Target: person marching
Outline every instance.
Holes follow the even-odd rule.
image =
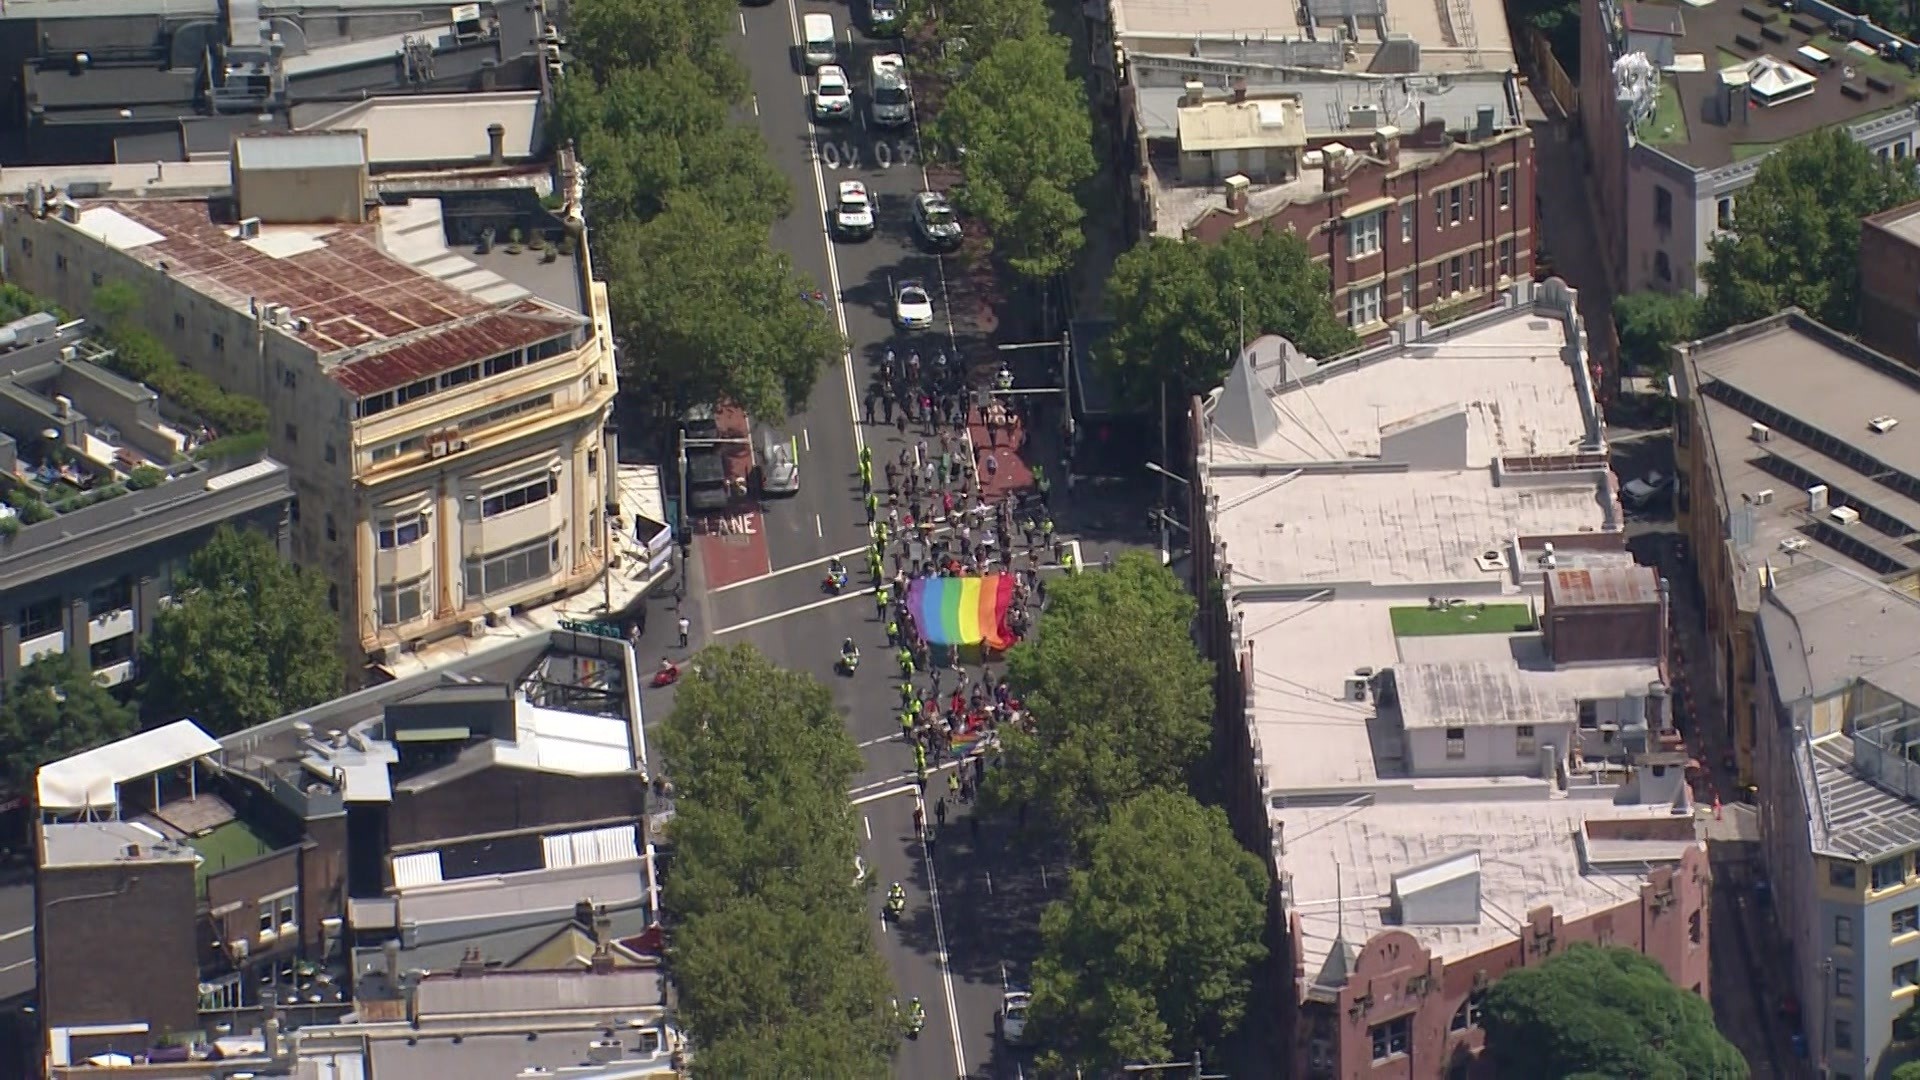
[[[876,524],[878,513],[879,501],[876,494],[870,490],[865,494],[864,502],[867,523],[870,527]]]

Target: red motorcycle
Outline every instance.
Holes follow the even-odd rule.
[[[679,678],[681,674],[680,667],[664,659],[661,666],[650,680],[652,688],[661,688],[673,685]]]

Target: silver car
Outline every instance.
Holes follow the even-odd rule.
[[[782,442],[769,439],[764,448],[760,465],[760,486],[763,496],[795,496],[800,490],[799,471],[790,442]]]
[[[944,195],[931,191],[923,191],[916,195],[912,204],[912,217],[916,232],[927,246],[942,250],[950,250],[959,246],[962,239],[962,229],[953,208]]]

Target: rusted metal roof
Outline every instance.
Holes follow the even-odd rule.
[[[1632,605],[1652,604],[1658,601],[1659,592],[1658,575],[1652,567],[1634,565],[1613,567],[1556,569],[1548,575],[1548,586],[1553,603],[1558,607]]]
[[[294,318],[312,320],[305,330],[285,330],[334,363],[329,374],[351,392],[363,396],[555,337],[586,321],[578,314],[533,297],[493,303],[392,256],[380,247],[376,222],[268,227],[271,234],[254,243],[237,239],[233,225],[215,221],[203,200],[131,200],[103,204],[159,234],[160,239],[125,251],[215,301],[245,312],[254,305],[285,304]]]

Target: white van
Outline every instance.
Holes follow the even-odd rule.
[[[834,64],[837,60],[837,36],[832,16],[825,13],[810,13],[803,16],[803,57],[809,70],[825,65]]]

